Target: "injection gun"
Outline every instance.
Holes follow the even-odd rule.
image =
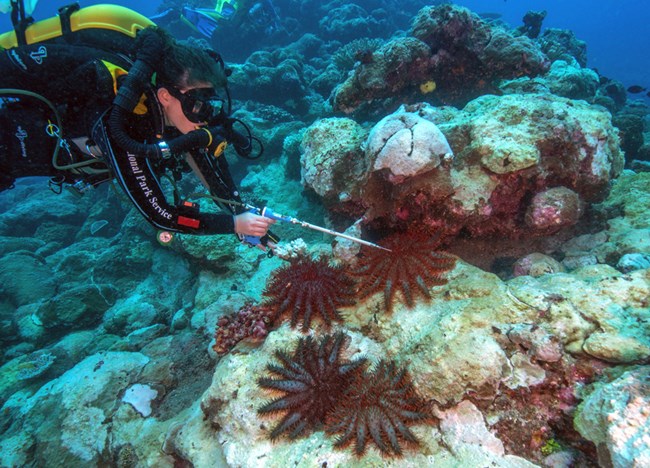
[[[303,227],[346,239],[360,244],[388,251],[391,250],[374,243],[345,234],[296,219],[295,217],[286,216],[275,212],[268,207],[258,208],[248,204],[244,206],[252,213],[275,220],[299,225]],[[246,235],[243,240],[252,246],[258,245],[262,242],[259,237]]]

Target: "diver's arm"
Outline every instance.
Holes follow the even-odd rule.
[[[262,246],[266,246],[269,241],[276,243],[281,239],[269,231],[270,225],[275,224],[275,220],[252,213],[245,208],[240,204],[233,207],[233,211],[238,214],[234,217],[235,221],[235,230],[236,234],[246,236],[258,237]],[[223,156],[217,158],[217,169],[218,173],[228,190],[232,199],[241,202],[237,188],[229,169],[228,163],[225,157]]]
[[[109,138],[105,126],[100,122],[93,130],[93,139],[100,147],[120,186],[144,218],[155,227],[159,229],[182,233],[203,235],[218,234],[235,234],[235,222],[232,214],[201,213],[195,205],[189,204],[174,205],[169,203],[166,198],[149,160],[145,158],[137,157],[113,142]]]
[[[241,236],[264,237],[268,232],[269,226],[276,222],[272,219],[260,216],[247,210],[242,203],[236,186],[229,170],[226,158],[222,155],[215,157],[208,151],[186,153],[186,161],[195,174],[210,194],[225,200],[231,200],[235,203],[219,203],[223,208],[228,209],[234,214],[234,232]]]

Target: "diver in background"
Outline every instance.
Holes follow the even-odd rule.
[[[268,36],[280,30],[281,26],[277,12],[271,0],[217,0],[214,8],[191,8],[187,6],[180,8],[170,8],[155,16],[150,19],[160,26],[164,27],[177,37],[189,36],[194,32],[198,32],[209,39],[222,30],[234,31],[236,29],[249,28]]]

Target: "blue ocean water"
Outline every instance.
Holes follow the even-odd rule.
[[[596,69],[605,76],[622,81],[627,86],[635,84],[650,88],[650,55],[647,48],[650,43],[650,6],[645,0],[575,0],[570,2],[561,0],[528,1],[520,0],[461,0],[453,3],[465,6],[478,13],[495,13],[514,28],[521,25],[524,14],[530,10],[538,11],[547,10],[547,15],[543,27],[568,29],[574,32],[577,38],[586,42],[588,49],[588,66]],[[147,16],[155,15],[160,7],[160,2],[154,1],[135,2],[126,0],[110,1],[80,1],[81,6],[103,3],[112,3],[132,8]],[[37,5],[33,15],[37,19],[43,19],[56,14],[57,9],[64,3],[53,0],[41,0]],[[10,30],[11,24],[8,15],[0,15],[0,31]],[[358,1],[359,6],[376,5],[374,1]],[[427,5],[426,0],[418,3],[411,3],[413,12],[417,11],[416,5]],[[395,2],[391,8],[400,8],[402,4]],[[293,2],[285,2],[288,8]]]
[[[494,12],[502,14],[502,19],[514,27],[521,25],[521,19],[528,10],[540,11],[545,9],[548,13],[543,23],[544,27],[567,29],[573,31],[577,38],[587,42],[588,66],[597,69],[601,74],[621,81],[627,86],[634,84],[646,86],[650,78],[650,56],[644,51],[650,42],[650,5],[642,0],[600,0],[596,1],[584,0],[566,1],[560,0],[528,1],[506,0],[468,0],[456,2],[476,12]]]

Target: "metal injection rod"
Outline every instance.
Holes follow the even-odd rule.
[[[360,244],[384,250],[390,252],[391,250],[374,243],[339,232],[332,230],[299,220],[293,217],[283,215],[273,212],[269,207],[259,208],[246,204],[245,207],[250,211],[261,216],[294,224],[298,224],[303,227],[318,231],[338,237],[340,237]]]
[[[269,207],[259,208],[252,205],[238,202],[237,201],[224,199],[213,195],[195,193],[190,195],[190,198],[209,198],[219,203],[240,206],[255,214],[266,217],[270,219],[277,220],[294,224],[298,224],[303,227],[318,231],[338,237],[344,238],[357,243],[371,247],[380,249],[391,252],[391,250],[374,243],[342,233],[332,230],[299,220],[297,218],[283,215],[274,212]],[[245,241],[252,245],[256,245],[260,244],[260,238],[255,236],[249,236],[244,236]]]

